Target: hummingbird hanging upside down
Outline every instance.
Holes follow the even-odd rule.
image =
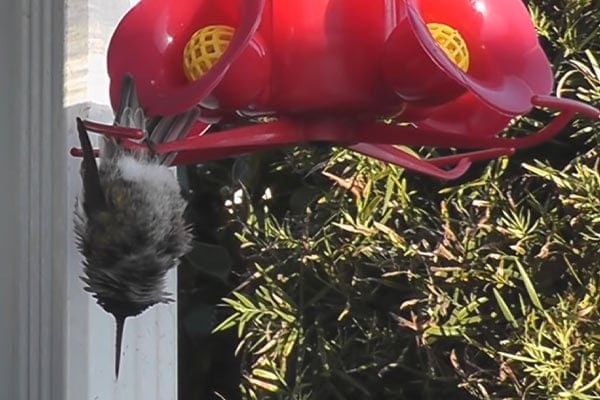
[[[138,315],[148,308],[158,303],[166,303],[172,300],[165,290],[165,278],[167,273],[190,248],[192,237],[190,229],[184,218],[186,203],[181,194],[178,182],[167,166],[173,155],[156,155],[149,150],[125,150],[114,137],[105,137],[99,154],[100,164],[96,164],[96,154],[91,145],[85,122],[78,118],[77,125],[82,157],[81,172],[83,191],[75,211],[75,232],[80,252],[84,258],[82,279],[86,285],[85,290],[90,293],[104,310],[114,316],[116,324],[115,373],[118,379],[123,331],[126,318]],[[174,117],[146,119],[137,98],[133,81],[127,76],[123,85],[121,104],[116,113],[115,125],[141,129],[144,133],[146,142],[150,150],[153,144],[185,137],[198,115],[198,111],[194,109]]]

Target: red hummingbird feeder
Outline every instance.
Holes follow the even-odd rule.
[[[132,75],[146,116],[172,116],[198,107],[202,114],[186,138],[152,146],[157,153],[177,153],[173,165],[193,164],[280,146],[309,142],[328,142],[424,174],[450,180],[463,174],[473,162],[512,154],[515,149],[536,145],[556,135],[577,113],[600,119],[599,110],[578,101],[550,96],[554,82],[549,63],[540,46],[529,14],[520,0],[310,0],[169,0],[141,0],[121,21],[113,35],[108,52],[108,70],[111,80],[110,94],[113,108],[117,108],[124,75]],[[527,113],[535,107],[545,107],[558,111],[557,117],[539,131],[522,138],[502,138],[497,135],[516,117]],[[86,122],[87,129],[123,139],[126,148],[140,148],[141,131]],[[468,150],[456,155],[430,159],[418,159],[394,145],[446,147]],[[206,132],[215,123],[234,127],[216,132]],[[270,123],[254,123],[257,116],[269,116]],[[383,123],[386,118],[398,123]]]

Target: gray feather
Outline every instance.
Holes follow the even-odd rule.
[[[190,110],[174,116],[147,118],[139,101],[133,80],[130,76],[126,76],[123,81],[119,106],[115,114],[115,125],[142,129],[145,134],[145,140],[149,143],[150,147],[154,144],[164,143],[185,138],[200,115],[200,109],[195,107]],[[160,163],[167,165],[171,163],[176,154],[162,154],[157,156]],[[108,156],[114,151],[113,149],[116,142],[109,140],[108,147],[105,151]]]

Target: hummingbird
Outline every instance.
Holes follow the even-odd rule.
[[[85,122],[77,117],[77,127],[82,159],[81,165],[82,193],[78,198],[74,216],[74,229],[78,247],[83,259],[83,274],[81,278],[85,285],[84,290],[91,294],[99,306],[114,317],[116,325],[115,358],[115,378],[119,375],[122,341],[126,319],[140,314],[153,305],[172,301],[171,294],[166,291],[165,284],[166,275],[191,248],[192,234],[184,215],[187,203],[182,196],[179,184],[169,166],[175,154],[154,154],[152,145],[186,137],[198,117],[200,111],[196,108],[175,116],[147,118],[137,96],[133,79],[127,75],[123,82],[119,107],[115,113],[114,127],[135,128],[143,131],[145,146],[132,150],[125,149],[115,137],[104,136],[99,154],[93,150]]]

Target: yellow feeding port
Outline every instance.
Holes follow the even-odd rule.
[[[433,38],[450,59],[465,73],[469,67],[469,52],[465,41],[459,32],[455,29],[447,25],[439,23],[428,23],[427,26]]]
[[[197,80],[207,73],[223,55],[232,39],[235,31],[232,27],[224,25],[213,25],[202,28],[194,33],[184,48],[184,58],[183,62],[185,75],[191,81]]]

